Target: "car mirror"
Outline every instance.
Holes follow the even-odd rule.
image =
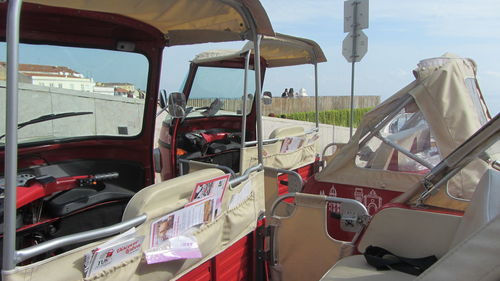
[[[185,118],[186,100],[184,94],[179,92],[171,92],[168,98],[168,110],[170,115],[175,118]]]
[[[264,105],[270,105],[272,102],[272,93],[269,91],[265,91],[263,94],[262,101]]]

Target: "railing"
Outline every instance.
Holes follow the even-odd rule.
[[[133,219],[116,224],[106,227],[56,238],[21,250],[17,250],[14,256],[14,260],[16,264],[28,259],[55,249],[69,245],[95,240],[117,234],[143,223],[147,220],[147,215],[144,214]]]

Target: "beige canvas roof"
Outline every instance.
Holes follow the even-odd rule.
[[[274,35],[268,16],[258,0],[104,0],[65,0],[61,1],[47,0],[26,0],[29,2],[53,6],[101,12],[117,14],[135,19],[155,27],[163,33],[167,39],[167,45],[174,45],[193,44],[197,43],[230,41],[248,39],[250,28],[254,23],[258,34],[269,35]]]
[[[260,47],[261,51],[260,53],[261,57],[265,59],[267,63],[267,67],[277,67],[288,66],[326,62],[326,58],[320,46],[315,41],[303,38],[277,33],[276,36],[263,36]],[[241,50],[213,50],[204,52],[197,55],[193,61],[195,63],[200,63],[214,61],[218,61],[238,57],[249,50],[253,50],[253,42],[248,41]]]
[[[405,191],[419,183],[423,176],[421,174],[362,168],[356,166],[355,159],[359,149],[360,140],[390,113],[396,110],[410,94],[413,98],[428,123],[442,157],[445,157],[481,127],[480,116],[465,82],[469,78],[476,79],[476,64],[470,59],[464,59],[450,54],[446,54],[441,57],[422,61],[414,72],[416,79],[377,107],[365,115],[355,134],[349,143],[338,152],[325,168],[316,177],[319,181],[349,184],[399,191]],[[465,169],[451,180],[448,185],[450,189],[455,190],[457,194],[471,194],[474,190],[469,190],[478,180],[485,168],[481,163],[474,163],[470,167]],[[487,108],[481,103],[484,116],[490,118]],[[479,90],[479,97],[482,101],[482,96]],[[445,207],[441,204],[436,204]]]
[[[314,41],[308,39],[277,33],[275,36],[264,36],[261,42],[261,56],[266,59],[268,67],[277,67],[326,62],[327,60],[320,46]],[[253,42],[248,42],[243,48],[243,50],[253,49]]]

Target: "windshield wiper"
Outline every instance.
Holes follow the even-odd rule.
[[[66,113],[51,114],[43,115],[28,121],[18,124],[17,129],[20,129],[24,127],[29,125],[47,121],[63,118],[75,116],[93,114],[93,112],[64,112]],[[4,138],[5,134],[0,136],[0,139]]]

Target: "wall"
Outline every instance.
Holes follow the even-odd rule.
[[[19,123],[47,114],[69,112],[92,112],[93,114],[63,118],[24,127],[18,131],[20,142],[25,138],[46,138],[68,136],[99,135],[118,135],[118,127],[127,127],[129,135],[135,135],[139,133],[142,127],[144,100],[111,96],[107,95],[56,88],[20,83],[19,90]],[[0,100],[5,101],[6,96],[5,81],[0,81]],[[0,103],[1,121],[5,119],[5,102]],[[5,133],[5,121],[0,123],[0,133]]]

